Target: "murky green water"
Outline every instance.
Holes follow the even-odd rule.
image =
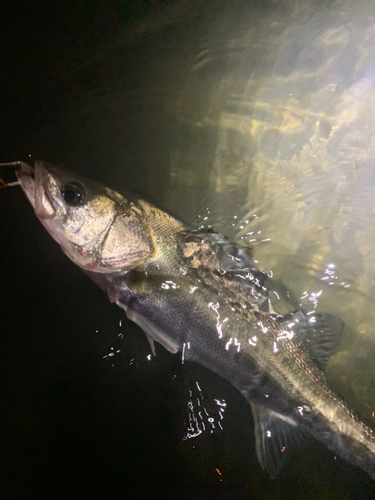
[[[186,86],[199,88],[199,79],[214,80],[216,84],[206,96],[206,106],[200,105],[198,117],[190,110],[183,117],[172,111],[178,123],[189,122],[189,140],[180,135],[172,161],[172,178],[178,187],[166,197],[177,212],[181,203],[180,184],[199,186],[201,181],[193,173],[198,169],[205,172],[213,208],[209,215],[202,209],[202,219],[254,248],[254,256],[261,269],[282,280],[302,307],[333,312],[343,318],[347,326],[340,353],[332,358],[328,370],[328,377],[345,392],[354,394],[364,414],[370,419],[375,409],[372,360],[374,352],[374,244],[375,240],[374,105],[375,65],[373,51],[375,40],[373,17],[365,2],[355,6],[351,1],[315,7],[303,2],[284,17],[278,9],[256,10],[250,20],[245,14],[224,42],[209,45],[197,57],[197,65],[192,67]],[[285,310],[274,294],[274,305],[281,313]],[[213,22],[211,34],[223,27]],[[198,159],[202,157],[208,162],[204,167]],[[215,147],[210,140],[210,134],[215,135]]]

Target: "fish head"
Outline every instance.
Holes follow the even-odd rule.
[[[41,160],[36,160],[33,168],[22,161],[16,175],[26,196],[33,207],[38,218],[50,234],[58,243],[70,259],[82,268],[99,273],[114,272],[122,272],[140,266],[155,255],[155,247],[140,206],[134,196],[130,195],[125,197],[116,192],[97,183],[90,181],[79,175]]]

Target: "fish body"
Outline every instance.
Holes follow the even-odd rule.
[[[310,435],[344,459],[360,467],[375,479],[375,436],[373,431],[351,412],[347,406],[327,385],[324,368],[330,355],[337,350],[343,325],[341,320],[328,314],[316,313],[309,315],[300,310],[285,318],[270,311],[266,285],[267,277],[256,268],[246,250],[230,242],[221,235],[209,232],[200,232],[133,193],[123,195],[64,170],[41,161],[35,161],[34,169],[22,163],[17,177],[38,218],[72,261],[76,264],[107,293],[110,299],[126,311],[127,316],[144,330],[151,342],[157,341],[173,354],[180,353],[182,359],[199,363],[230,382],[250,403],[254,417],[257,455],[261,465],[275,478],[296,445]]]

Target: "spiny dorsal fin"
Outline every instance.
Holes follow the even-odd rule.
[[[188,263],[208,285],[212,285],[224,295],[239,302],[255,304],[263,311],[269,312],[269,300],[268,293],[265,283],[269,277],[256,268],[250,256],[250,250],[232,242],[220,234],[204,232],[192,232],[179,235],[179,250]]]

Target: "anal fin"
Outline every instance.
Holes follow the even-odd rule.
[[[256,454],[261,467],[266,470],[272,479],[276,478],[285,464],[298,446],[305,437],[297,424],[292,418],[284,416],[266,408],[250,403],[254,419],[255,427]]]

